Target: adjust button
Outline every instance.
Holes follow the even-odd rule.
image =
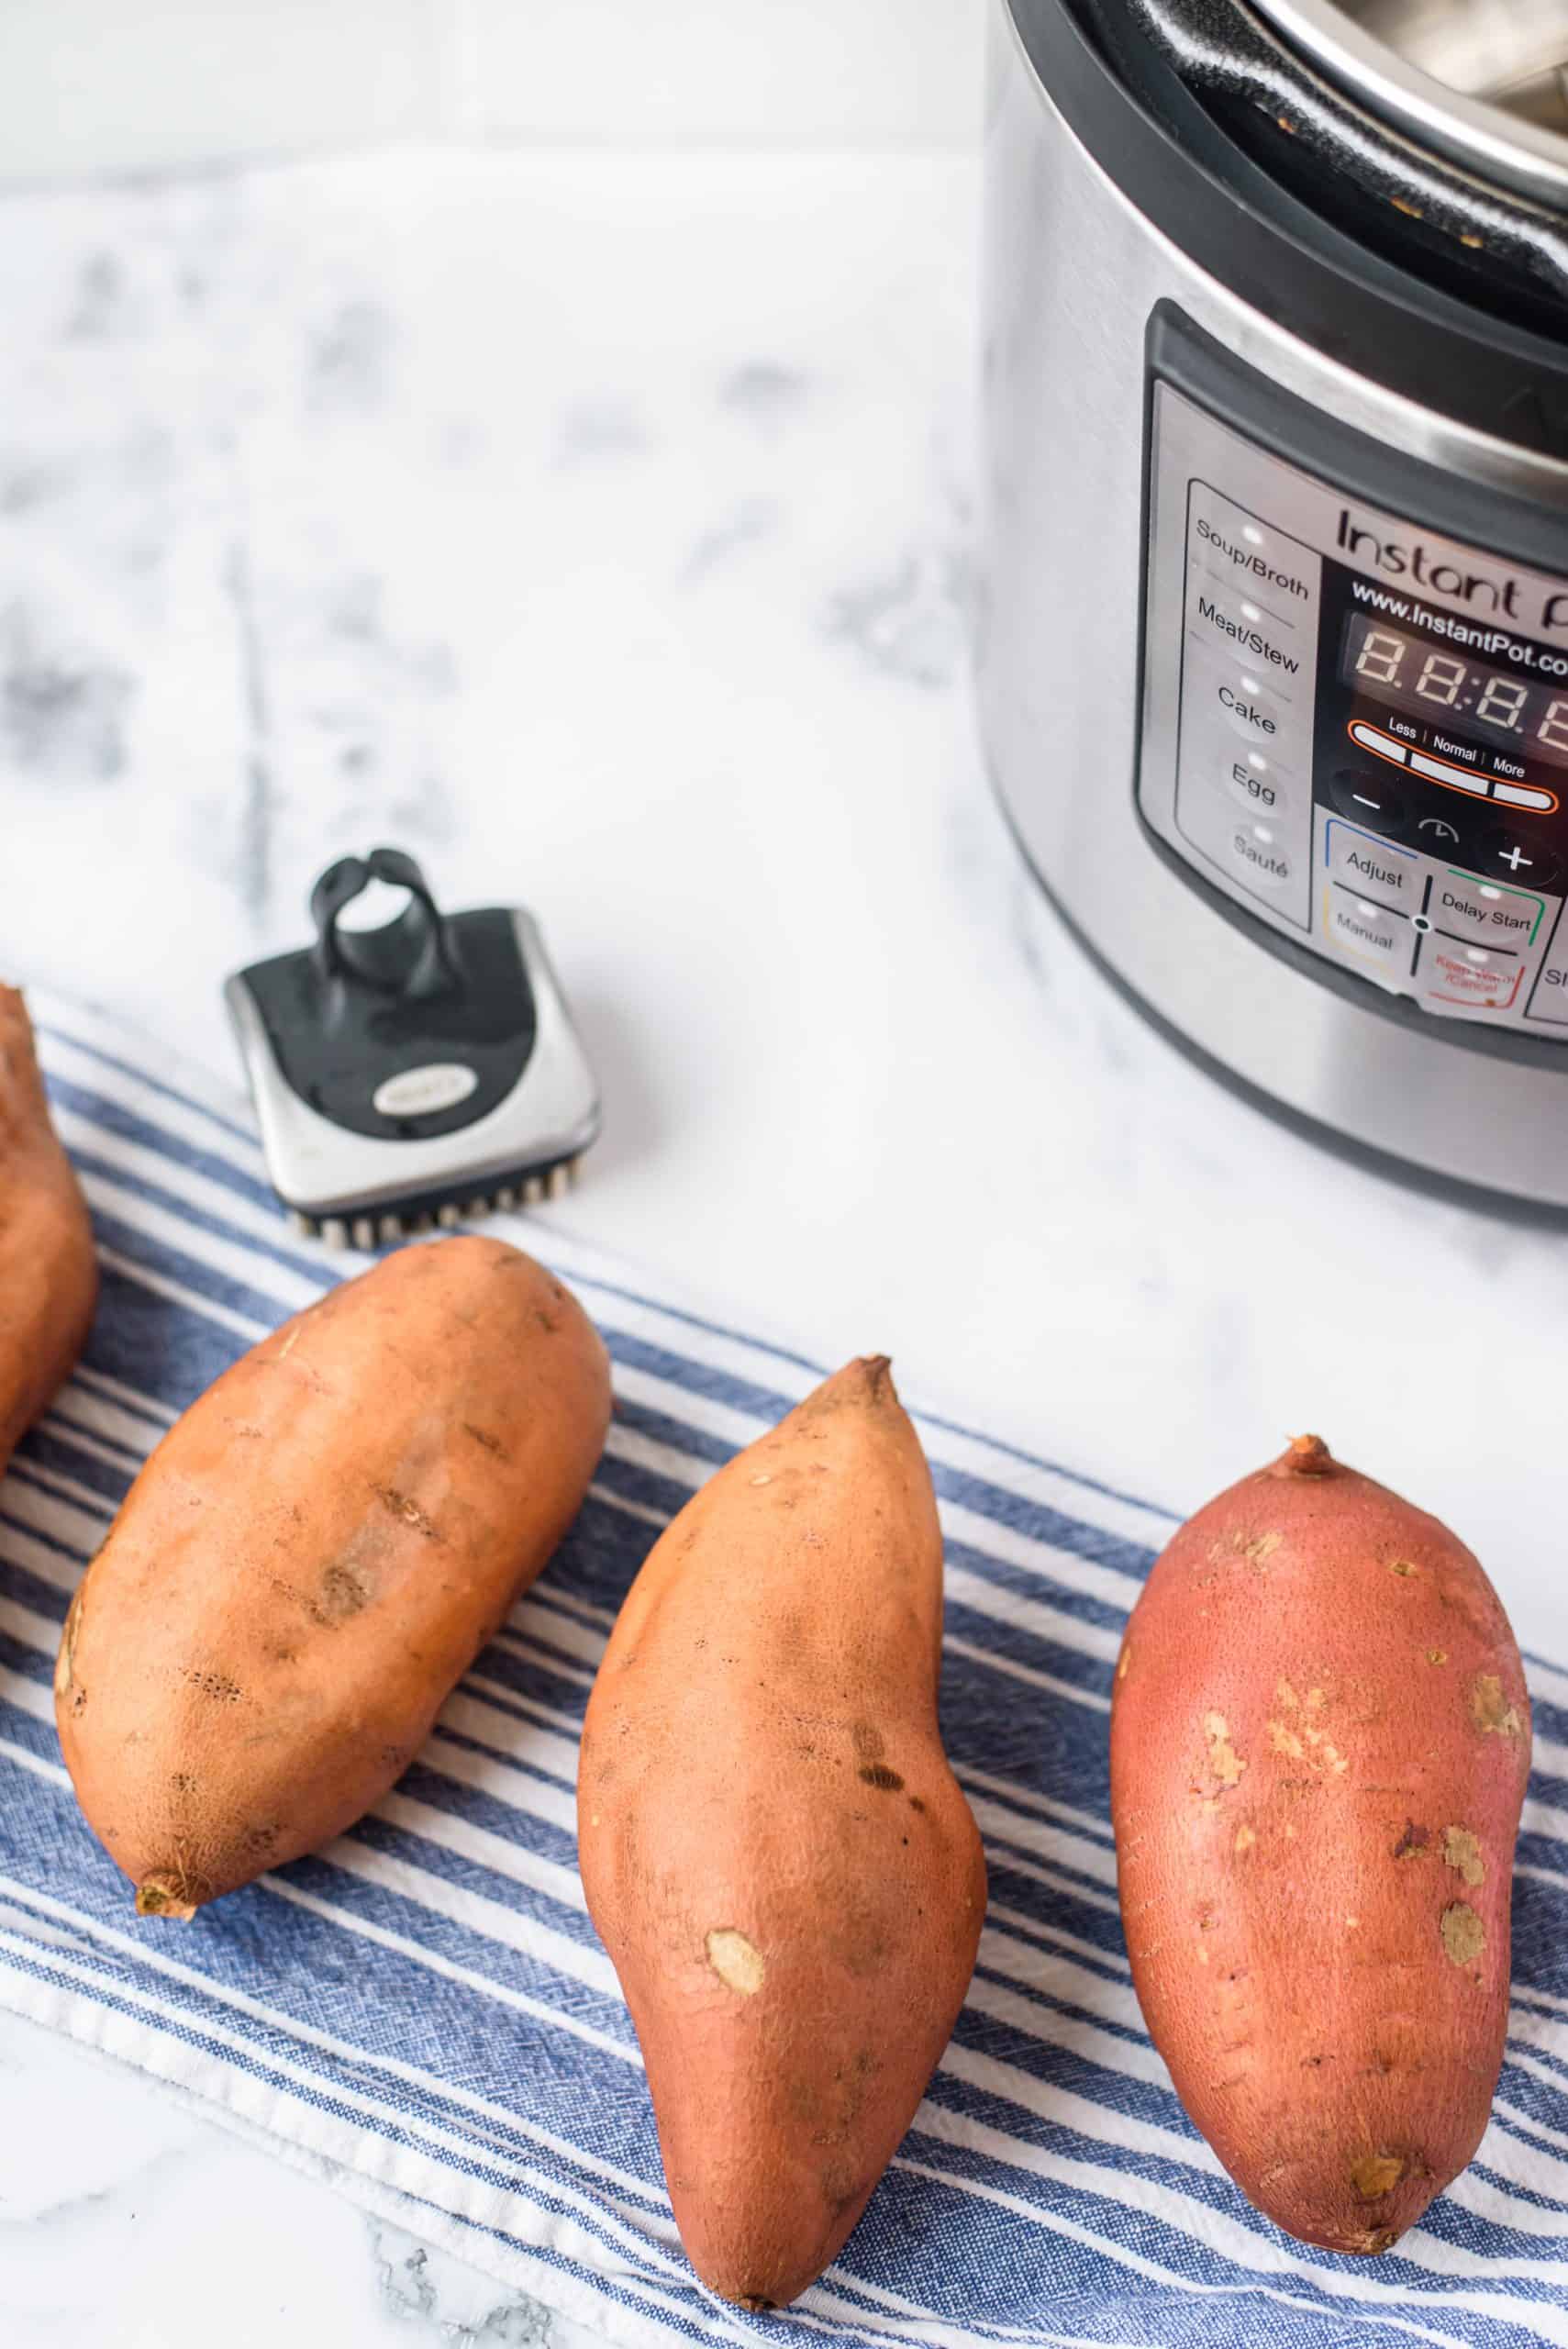
[[[1542,919],[1543,900],[1534,894],[1451,870],[1436,874],[1427,910],[1435,930],[1451,941],[1523,950],[1534,942]]]
[[[1423,888],[1420,859],[1362,829],[1331,818],[1326,831],[1327,863],[1330,878],[1383,905],[1405,913],[1418,911]]]

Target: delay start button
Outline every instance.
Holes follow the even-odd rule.
[[[1434,929],[1447,937],[1466,941],[1523,950],[1535,941],[1543,915],[1543,899],[1532,894],[1452,869],[1435,877],[1428,908]]]

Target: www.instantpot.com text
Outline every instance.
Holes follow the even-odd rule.
[[[1568,677],[1568,652],[1546,648],[1497,629],[1490,629],[1433,608],[1421,602],[1384,590],[1361,580],[1351,580],[1351,592],[1356,601],[1393,619],[1405,620],[1473,650],[1551,677]]]

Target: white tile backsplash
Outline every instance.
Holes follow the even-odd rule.
[[[0,184],[172,168],[327,147],[406,139],[701,147],[959,146],[973,139],[979,117],[981,33],[987,0],[0,0]]]

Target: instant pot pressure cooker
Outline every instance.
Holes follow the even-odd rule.
[[[1273,1108],[1406,1169],[1568,1210],[1568,0],[997,0],[989,114],[985,404],[989,557],[978,666],[987,752],[1004,805],[1042,885],[1091,952],[1170,1034]]]

